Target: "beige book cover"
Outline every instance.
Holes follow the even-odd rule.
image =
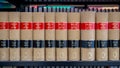
[[[8,12],[0,12],[0,27],[1,25],[0,29],[1,27],[0,32],[0,44],[1,42],[0,47],[0,61],[9,61],[9,50],[8,46],[9,36],[9,29],[5,27],[8,27],[6,25],[8,22]]]
[[[69,53],[68,56],[70,61],[79,61],[80,59],[80,46],[79,48],[80,44],[79,42],[80,38],[80,28],[79,30],[80,25],[79,27],[80,21],[80,13],[78,12],[69,12],[68,15],[68,47],[69,45],[68,52]]]
[[[9,46],[10,50],[10,61],[20,61],[20,12],[9,12],[9,27],[10,29],[9,34],[10,38],[9,36],[10,40],[9,38],[10,42],[9,41],[10,45],[9,43],[10,48]]]
[[[46,51],[46,61],[55,61],[55,12],[46,12],[45,15],[45,25],[46,23],[45,28],[45,43],[46,49],[45,47]]]
[[[81,42],[82,40],[81,45],[82,43],[81,48],[81,60],[84,61],[94,61],[95,59],[95,50],[94,46],[95,36],[95,31],[94,27],[95,21],[95,12],[89,11],[83,11],[85,12],[81,12],[81,25],[82,23],[84,27],[85,24],[85,30],[83,27],[81,30]],[[87,27],[88,26],[90,27]]]
[[[32,55],[33,51],[31,45],[32,47],[32,42],[31,44],[32,40],[32,29],[31,28],[29,29],[30,26],[27,25],[30,25],[32,22],[32,12],[21,12],[21,25],[22,23],[21,28],[22,28],[20,33],[21,35],[21,45],[20,43],[21,49],[21,61],[32,61],[32,59],[33,53]]]
[[[96,60],[99,61],[107,61],[108,59],[108,47],[107,49],[108,41],[108,13],[106,12],[96,12],[96,24],[99,26],[96,26],[98,29],[96,29],[96,39],[97,43],[96,41],[97,44],[95,45],[96,47]],[[100,28],[98,28],[98,27],[99,27]]]
[[[56,31],[55,29],[56,33],[55,31],[56,41],[56,47],[57,45],[56,50],[56,60],[59,61],[67,61],[68,58],[66,57],[68,56],[67,49],[67,27],[66,29],[67,25],[66,27],[67,21],[67,13],[65,12],[56,12],[55,17],[56,17],[55,21],[56,19],[56,25],[59,25],[57,26],[56,27]]]
[[[109,31],[108,33],[109,43],[108,47],[109,45],[109,60],[114,60],[112,61],[116,60],[119,60],[119,56],[120,58],[119,53],[119,43],[118,42],[120,38],[119,35],[120,34],[119,31],[119,27],[120,17],[120,13],[118,12],[109,12],[109,16],[108,14],[109,18],[108,17],[109,22]],[[111,25],[114,27],[110,27]]]
[[[45,48],[44,41],[45,43],[44,38],[44,13],[42,12],[33,12],[33,21],[34,25],[32,26],[34,26],[33,30],[34,28],[33,33],[33,45],[34,49],[33,54],[33,61],[45,61],[45,50],[44,46]]]

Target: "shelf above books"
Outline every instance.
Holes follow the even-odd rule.
[[[49,4],[54,5],[56,4],[56,5],[60,4],[65,5],[78,5],[82,4],[80,5],[91,4],[120,4],[120,1],[118,0],[6,0],[9,2],[15,5],[19,5],[22,4],[26,5],[35,4],[48,4],[51,5]]]

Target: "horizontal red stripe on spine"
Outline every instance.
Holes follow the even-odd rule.
[[[45,22],[45,29],[55,29],[55,22]]]
[[[44,29],[44,22],[33,22],[33,29],[36,29],[34,30],[39,29],[41,29],[39,30]]]
[[[9,23],[7,22],[0,22],[0,29],[9,29]]]
[[[120,29],[120,23],[118,22],[109,22],[108,27],[110,29]]]
[[[104,23],[106,22],[103,23],[99,22],[95,24],[95,29],[98,30],[103,30],[108,29],[108,22]]]
[[[20,22],[9,22],[9,29],[20,29]]]
[[[20,25],[20,29],[32,29],[33,27],[33,23],[31,22],[21,22]]]
[[[72,22],[74,23],[69,23],[67,24],[67,28],[71,30],[79,30],[80,28],[80,23],[78,22]]]
[[[64,30],[65,29],[66,31],[67,27],[67,22],[56,22],[55,25],[55,29],[60,30]]]
[[[95,23],[87,22],[83,23],[81,23],[81,30],[94,30],[95,28]]]

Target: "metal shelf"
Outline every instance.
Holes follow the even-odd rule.
[[[22,4],[26,5],[35,4],[50,4],[55,5],[53,4],[59,5],[57,4],[68,5],[78,5],[91,4],[120,4],[120,1],[118,0],[6,0],[13,4],[18,6],[18,5]]]
[[[0,12],[7,11],[11,12],[12,11],[20,11],[15,8],[0,8]]]
[[[120,61],[0,61],[0,66],[120,66]]]
[[[38,5],[84,5],[86,9],[88,6],[89,5],[108,5],[113,4],[120,5],[120,0],[7,0],[8,2],[13,4],[17,7],[16,8],[21,10],[22,8],[23,10],[23,6],[31,5],[35,5],[33,4]]]

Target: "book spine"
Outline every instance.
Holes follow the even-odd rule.
[[[96,29],[96,60],[101,61],[107,61],[108,59],[108,12],[96,12],[96,27],[95,25]]]
[[[51,8],[49,8],[47,13],[46,11],[45,14],[45,41],[46,55],[46,61],[55,61],[55,12],[51,12]]]
[[[79,61],[80,59],[80,13],[78,12],[69,12],[68,15],[68,26],[67,24],[68,28],[68,46],[69,60],[72,61]]]
[[[109,46],[108,44],[109,50],[109,60],[119,60],[119,29],[120,25],[119,27],[120,20],[119,16],[120,18],[120,13],[118,12],[109,12],[109,19],[108,17],[109,22],[108,26],[109,30],[109,36],[108,34],[109,42]]]
[[[26,10],[26,12],[21,12],[21,21],[20,25],[21,33],[20,32],[21,36],[20,46],[21,48],[21,61],[32,61],[32,57],[33,53],[32,55],[32,49],[33,45],[31,44],[33,44],[32,37],[32,27],[33,29],[32,20],[32,12],[31,12],[27,11],[27,10],[29,10],[29,7],[27,7]]]
[[[20,12],[9,12],[9,17],[8,15],[9,19],[9,37],[10,35],[9,39],[10,37],[9,41],[10,55],[10,61],[20,61]]]
[[[55,15],[56,19],[56,24],[55,22],[56,26],[55,24],[56,34],[56,60],[59,61],[67,61],[68,60],[67,55],[67,13],[66,12],[62,12],[62,10],[59,11],[61,12],[56,12],[56,17]]]
[[[85,12],[81,12],[81,60],[84,61],[94,61],[95,59],[95,45],[94,47],[95,39],[95,12],[91,11],[83,11]]]
[[[9,61],[9,29],[8,16],[8,12],[0,12],[0,61]]]
[[[42,12],[33,12],[33,49],[34,47],[33,56],[33,61],[45,61],[45,47],[44,34],[44,13]]]

